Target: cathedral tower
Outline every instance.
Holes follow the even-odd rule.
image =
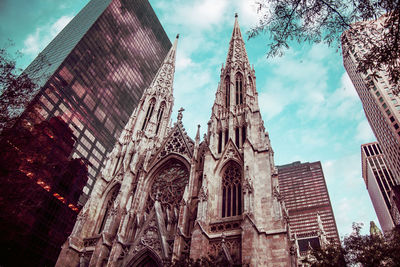
[[[197,218],[192,235],[190,254],[194,259],[209,255],[217,255],[222,247],[224,252],[232,263],[250,264],[250,266],[291,266],[289,238],[286,211],[281,205],[281,199],[278,187],[277,173],[273,159],[273,151],[270,145],[268,134],[265,130],[258,103],[258,95],[256,91],[256,79],[254,70],[250,65],[236,14],[233,32],[229,45],[229,49],[225,65],[221,69],[220,81],[208,126],[205,148],[200,155],[203,159],[202,173],[203,179],[200,191]]]
[[[221,78],[207,131],[204,140],[200,142],[200,125],[194,141],[188,137],[182,125],[182,107],[178,112],[177,123],[168,128],[173,102],[172,88],[177,38],[154,80],[144,94],[110,155],[104,171],[97,181],[92,195],[80,214],[71,236],[65,243],[56,266],[99,266],[165,266],[171,262],[189,256],[194,259],[212,256],[222,257],[232,265],[245,264],[252,266],[290,266],[295,263],[295,256],[290,254],[291,244],[286,212],[277,186],[278,182],[268,135],[265,131],[257,101],[257,93],[255,87],[255,72],[250,66],[236,16],[226,64],[221,70]]]

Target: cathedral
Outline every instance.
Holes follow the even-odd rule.
[[[274,153],[260,113],[256,88],[255,70],[250,65],[236,14],[227,59],[221,69],[220,78],[206,134],[200,139],[200,125],[194,141],[187,135],[182,123],[183,109],[179,109],[176,123],[169,125],[173,106],[173,83],[178,36],[151,84],[144,92],[139,104],[131,116],[112,152],[108,156],[107,163],[101,175],[97,180],[90,198],[81,211],[71,234],[63,246],[56,266],[99,266],[165,266],[184,257],[195,259],[223,256],[231,266],[297,266],[296,241],[291,238],[287,212],[278,187],[277,169],[274,164]]]

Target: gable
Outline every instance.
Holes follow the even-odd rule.
[[[183,127],[182,123],[179,119],[178,121],[171,130],[167,137],[165,139],[163,143],[151,162],[151,166],[158,162],[169,155],[169,154],[174,153],[184,156],[188,160],[192,158],[194,149],[194,142],[187,134]]]
[[[229,139],[227,145],[226,145],[217,165],[216,166],[215,170],[216,170],[225,165],[225,163],[231,160],[233,160],[240,164],[242,164],[243,160],[241,155],[236,146],[231,139]]]

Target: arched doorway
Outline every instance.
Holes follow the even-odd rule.
[[[127,266],[132,267],[161,267],[163,266],[161,261],[157,255],[152,251],[150,249],[146,248],[140,252],[134,257],[133,258]]]

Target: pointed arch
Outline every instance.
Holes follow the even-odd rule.
[[[145,130],[151,117],[154,110],[155,102],[156,104],[156,100],[157,99],[153,98],[149,101],[149,104],[145,118],[143,122],[142,128],[141,129],[142,131]]]
[[[121,184],[117,183],[109,190],[106,197],[104,201],[102,210],[105,212],[100,216],[101,220],[100,220],[98,225],[99,225],[97,233],[99,234],[104,230],[107,219],[110,214],[111,210],[118,195],[120,187],[120,185]]]
[[[152,267],[156,266],[160,267],[163,266],[162,261],[155,251],[148,247],[145,247],[133,256],[128,262],[125,266],[128,267]]]
[[[164,185],[160,193],[161,200],[159,201],[167,205],[167,201],[168,202],[174,202],[175,203],[177,199],[181,200],[186,185],[189,180],[190,164],[185,158],[180,155],[172,153],[166,157],[154,164],[151,168],[147,177],[151,177],[146,182],[145,187],[149,193],[147,197],[147,201],[145,209],[153,205],[158,188],[162,185]],[[175,190],[178,192],[174,196],[170,195],[170,191],[174,191]],[[183,178],[187,179],[185,182]]]
[[[243,104],[243,75],[239,72],[237,72],[235,77],[236,85],[235,92],[236,90],[236,105]]]
[[[229,108],[230,104],[230,77],[228,74],[225,78],[224,86],[225,88],[225,107],[228,108]]]
[[[243,171],[240,165],[232,160],[227,162],[223,168],[221,173],[222,191],[222,200],[221,215],[223,218],[226,217],[241,215],[243,210],[242,205],[242,176]]]
[[[165,107],[166,106],[165,101],[162,101],[159,108],[157,115],[157,123],[156,130],[155,134],[157,135],[161,124],[161,122],[163,115]]]

